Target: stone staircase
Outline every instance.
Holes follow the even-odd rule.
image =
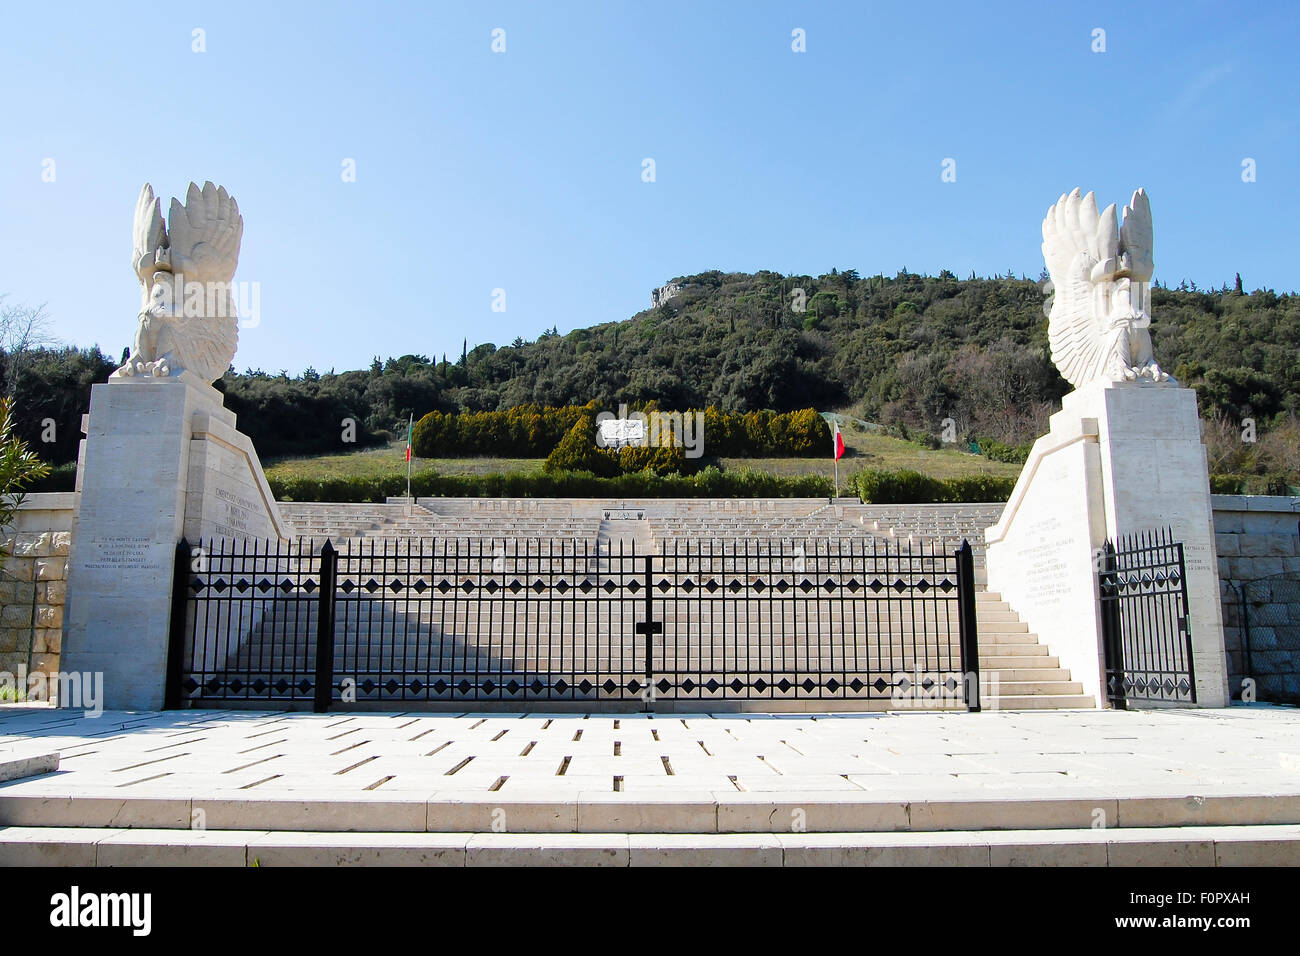
[[[597,533],[597,539],[601,552],[605,554],[625,553],[652,554],[655,549],[655,540],[644,510],[621,503],[611,503],[601,509],[601,519]]]
[[[1005,710],[1094,708],[1097,704],[1092,696],[1084,694],[1080,683],[1071,679],[1069,670],[1060,667],[1059,661],[1009,606],[997,593],[980,590],[976,597],[982,705],[987,709]]]

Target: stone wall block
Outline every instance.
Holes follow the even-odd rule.
[[[50,581],[45,584],[45,602],[52,605],[62,606],[66,600],[66,580],[58,580],[56,581]]]
[[[1217,554],[1221,558],[1235,556],[1239,554],[1239,535],[1228,533],[1217,532],[1215,537]]]
[[[9,604],[0,609],[0,626],[19,628],[27,627],[30,623],[32,614],[30,604]]]
[[[59,655],[61,648],[62,632],[58,628],[47,627],[37,629],[34,636],[33,647],[34,654],[53,655]]]

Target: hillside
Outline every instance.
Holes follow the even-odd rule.
[[[1023,444],[1044,430],[1047,416],[1067,388],[1047,357],[1043,294],[1038,281],[1008,277],[958,279],[946,270],[933,277],[903,272],[892,278],[835,271],[819,277],[709,272],[673,279],[680,292],[628,319],[505,345],[467,342],[460,357],[412,355],[373,361],[368,369],[321,374],[310,368],[297,377],[256,370],[228,374],[217,384],[264,457],[340,452],[393,439],[410,413],[418,418],[429,410],[493,410],[529,402],[566,406],[595,400],[605,408],[654,400],[666,408],[716,406],[725,410],[841,409],[887,425],[905,437],[938,436],[949,418],[959,437]],[[1261,433],[1300,410],[1300,297],[1273,292],[1156,288],[1153,293],[1155,351],[1163,366],[1198,389],[1207,418],[1255,416]],[[97,350],[63,349],[24,360],[16,384],[21,434],[56,463],[75,458],[79,416],[87,406],[90,383],[104,380],[115,362]],[[41,422],[48,417],[59,423],[57,443],[40,443]],[[343,444],[341,422],[350,417],[357,422],[357,445]],[[5,385],[14,362],[3,356]]]

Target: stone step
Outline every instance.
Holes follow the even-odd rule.
[[[996,606],[988,607],[977,602],[976,611],[976,619],[979,624],[990,623],[1020,623],[1020,618],[1016,612],[1007,608],[1001,608]]]
[[[981,663],[981,678],[987,678],[991,675],[997,674],[999,680],[1005,682],[1030,681],[1044,682],[1069,681],[1071,677],[1071,670],[1064,668],[1054,668],[1030,666],[992,669],[985,668]]]
[[[1092,695],[1001,695],[982,698],[982,706],[988,710],[1073,709],[1097,709]]]
[[[1060,668],[1059,659],[1054,656],[1007,655],[985,656],[981,655],[979,661],[981,670],[1017,669],[1031,666],[1035,667],[1040,666],[1048,668]],[[1043,647],[1044,652],[1048,649]]]
[[[65,793],[0,792],[0,827],[190,829],[200,808],[202,825],[212,830],[273,831],[476,832],[490,830],[499,816],[513,833],[763,833],[791,818],[782,808],[801,807],[808,832],[907,832],[981,830],[1056,830],[1092,826],[1097,808],[1103,809],[1110,828],[1300,824],[1300,789],[1216,793],[1165,787],[1159,796],[1130,791],[1118,796],[1099,785],[980,790],[977,795],[920,797],[902,782],[881,789],[778,792],[697,789],[614,792],[612,775],[596,786],[558,791],[544,786],[507,787],[497,792],[284,791],[277,793],[229,789],[200,796],[173,792],[139,796],[111,786]]]
[[[1083,695],[1083,689],[1080,682],[1068,680],[1045,680],[1039,679],[1017,680],[1008,678],[1004,672],[999,671],[981,672],[981,686],[996,691],[997,700],[1008,700],[1028,696],[1042,696],[1059,698],[1070,697],[1079,697]],[[998,676],[996,682],[992,679],[994,675]]]
[[[994,657],[1014,657],[1018,656],[1033,657],[1044,657],[1049,655],[1050,651],[1049,647],[1038,643],[1018,642],[991,642],[986,645],[980,645],[979,649],[982,660],[985,656]]]
[[[991,644],[1018,644],[1031,643],[1037,641],[1037,635],[1029,633],[1026,625],[1004,624],[992,630],[985,630],[982,626],[978,630],[978,637],[980,645]]]
[[[189,830],[23,827],[0,830],[0,866],[529,866],[533,865],[626,866],[1158,866],[1165,867],[1300,866],[1300,825],[1234,826],[1213,827],[1166,827],[1119,829],[1017,830],[904,833],[873,832],[724,834],[564,833],[428,833]]]

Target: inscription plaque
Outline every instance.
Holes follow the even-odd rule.
[[[85,567],[98,570],[162,570],[161,564],[155,559],[156,552],[152,549],[152,539],[147,535],[123,535],[96,535],[89,540],[93,557],[85,563]]]

